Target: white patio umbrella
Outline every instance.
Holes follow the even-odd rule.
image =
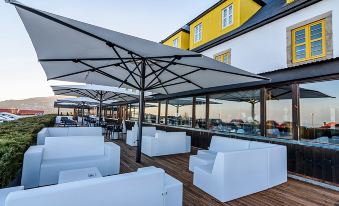
[[[71,96],[80,98],[74,98],[69,101],[73,102],[92,103],[97,103],[99,106],[99,123],[101,123],[101,113],[103,104],[111,104],[115,102],[119,102],[123,101],[126,102],[138,100],[139,96],[139,91],[133,91],[129,89],[120,88],[112,87],[97,85],[89,84],[84,85],[65,85],[51,86],[55,95]],[[145,94],[149,95],[150,93]]]
[[[247,72],[196,53],[175,48],[106,29],[53,14],[28,7],[16,1],[9,1],[17,10],[33,43],[39,60],[49,80],[55,79],[74,82],[89,83],[119,87],[132,88],[140,91],[140,103],[137,160],[140,163],[141,155],[142,125],[144,114],[144,95],[145,91],[161,94],[173,94],[222,86],[262,80],[268,80],[266,78]]]

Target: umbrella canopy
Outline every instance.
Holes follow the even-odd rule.
[[[81,105],[85,105],[93,107],[95,107],[99,105],[99,101],[97,100],[86,97],[79,97],[75,98],[70,98],[58,99],[56,102],[60,104],[70,104]],[[103,101],[103,105],[106,104],[110,104],[114,102],[115,101],[109,100],[107,101]]]
[[[137,159],[139,163],[141,156],[142,128],[144,113],[144,92],[149,91],[160,94],[171,94],[235,84],[266,80],[267,78],[247,72],[196,53],[175,48],[106,29],[35,9],[26,6],[16,1],[8,1],[15,6],[22,20],[31,39],[39,60],[49,80],[60,80],[104,85],[129,88],[140,90],[140,103]]]
[[[83,100],[86,102],[95,102],[99,103],[101,101],[110,104],[114,102],[118,102],[122,101],[126,102],[138,100],[139,96],[139,91],[134,91],[127,89],[111,87],[98,85],[92,85],[86,84],[88,85],[63,85],[51,86],[53,91],[55,95],[60,95],[78,97],[87,97],[78,99],[74,98],[71,100],[79,102]],[[145,95],[150,96],[150,92]]]
[[[86,102],[99,103],[99,123],[101,123],[101,112],[103,104],[111,104],[114,102],[119,102],[123,101],[126,102],[136,100],[138,100],[139,96],[139,91],[133,91],[129,89],[111,87],[98,85],[92,85],[86,84],[88,85],[65,85],[51,86],[55,95],[73,96],[78,97],[84,97],[87,99],[76,99],[78,100],[73,99],[73,101],[81,102],[83,100],[87,100],[82,102]],[[145,94],[149,95],[150,93]]]

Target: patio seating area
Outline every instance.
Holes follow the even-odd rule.
[[[158,157],[149,157],[145,155],[142,155],[143,163],[136,163],[135,160],[136,153],[135,152],[136,148],[128,145],[121,141],[113,141],[121,147],[121,173],[126,173],[134,171],[141,167],[152,166],[163,168],[168,174],[182,182],[184,186],[184,190],[183,205],[188,206],[217,206],[221,205],[236,206],[242,206],[265,205],[269,206],[284,205],[313,205],[322,206],[335,205],[339,204],[337,197],[337,192],[312,185],[289,178],[287,182],[276,187],[241,198],[224,203],[219,201],[193,185],[193,173],[190,172],[188,168],[189,164],[189,158],[190,154],[182,154]],[[196,154],[197,150],[193,148],[191,154]]]

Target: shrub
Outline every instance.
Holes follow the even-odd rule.
[[[54,124],[55,115],[43,115],[45,116],[31,117],[25,118],[10,122],[0,124],[0,188],[5,187],[15,178],[19,171],[22,166],[23,156],[25,152],[29,146],[36,142],[36,136],[39,131],[44,127],[53,126]]]

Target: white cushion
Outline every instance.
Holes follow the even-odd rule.
[[[74,158],[78,157],[97,156],[104,155],[104,136],[77,136],[71,137],[67,137],[47,137],[45,141],[45,148],[43,156],[43,160],[55,159]]]

